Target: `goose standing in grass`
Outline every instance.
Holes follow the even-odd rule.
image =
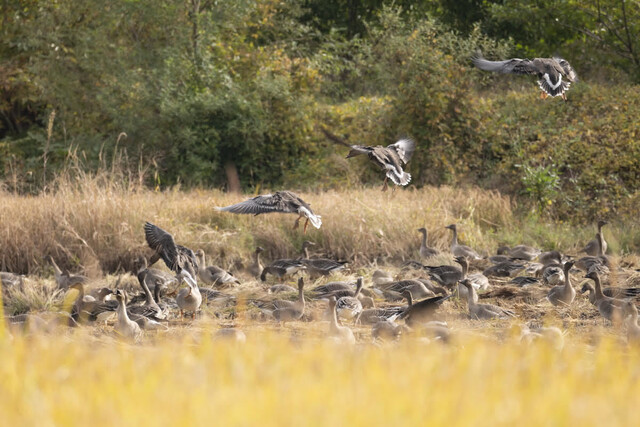
[[[206,266],[205,254],[202,249],[198,249],[195,253],[198,260],[199,269],[198,270],[198,274],[201,280],[207,284],[215,286],[217,285],[240,284],[240,281],[230,273],[217,266]]]
[[[118,303],[117,312],[118,319],[115,325],[115,329],[118,334],[124,338],[131,341],[138,342],[142,339],[143,333],[139,325],[130,319],[127,313],[126,304],[126,298],[124,292],[118,289],[114,293]]]
[[[627,340],[630,344],[632,342],[636,343],[640,342],[640,327],[638,324],[638,311],[636,305],[631,301],[626,301],[623,306],[622,313],[623,311],[624,322],[627,329]]]
[[[336,298],[332,296],[329,299],[330,322],[329,329],[329,336],[344,342],[352,344],[356,342],[353,332],[349,327],[338,324],[336,306],[337,308],[337,302]]]
[[[408,301],[408,306],[398,318],[404,319],[408,326],[413,327],[422,324],[431,320],[442,303],[451,297],[451,295],[443,296],[438,296],[430,298],[414,303],[411,293],[407,289],[403,293],[406,297]]]
[[[597,223],[597,233],[595,238],[587,243],[587,245],[580,251],[588,254],[586,255],[597,256],[603,255],[606,253],[608,245],[604,238],[602,230],[603,226],[604,226],[610,223],[604,220],[599,220]]]
[[[385,147],[380,145],[376,146],[352,145],[336,135],[333,134],[323,127],[322,130],[326,137],[332,141],[339,144],[351,148],[346,159],[360,155],[367,155],[370,160],[386,172],[384,181],[382,191],[386,191],[388,187],[388,180],[399,186],[407,186],[411,180],[411,175],[403,170],[403,166],[409,162],[415,150],[415,141],[409,138],[401,139],[396,142]]]
[[[343,296],[338,299],[336,305],[336,310],[340,318],[349,319],[353,319],[357,322],[359,315],[363,312],[363,307],[361,302],[358,298],[362,289],[362,285],[363,281],[361,277],[359,277],[357,282],[358,284],[355,292],[353,296]]]
[[[160,286],[177,285],[177,280],[175,276],[163,270],[149,267],[147,259],[145,256],[139,256],[135,263],[136,268],[135,273],[139,281],[147,279],[149,283],[156,284],[160,284]]]
[[[498,249],[498,255],[505,255],[511,259],[517,259],[521,260],[530,261],[538,257],[541,253],[540,249],[535,248],[525,245],[518,245],[511,248],[507,246],[503,246]]]
[[[57,284],[58,289],[65,289],[69,287],[74,284],[80,283],[83,284],[87,282],[88,278],[82,275],[75,275],[61,269],[59,267],[55,261],[52,256],[46,256],[47,260],[51,263],[54,269],[54,274],[55,280]]]
[[[302,247],[302,254],[303,258],[301,260],[303,264],[307,267],[307,271],[313,276],[327,276],[333,273],[344,269],[347,262],[345,261],[337,261],[326,258],[317,258],[311,259],[309,256],[308,247],[316,244],[310,241],[304,241]]]
[[[542,92],[541,96],[543,99],[549,96],[555,97],[560,96],[566,101],[566,93],[572,83],[578,80],[577,75],[567,60],[559,57],[545,58],[536,58],[532,60],[515,58],[501,61],[488,61],[479,53],[471,59],[473,64],[482,70],[501,73],[526,74],[538,75],[538,85]]]
[[[422,234],[421,245],[419,251],[420,255],[422,259],[428,259],[439,254],[439,252],[437,249],[427,246],[428,233],[427,228],[423,227],[416,230]]]
[[[153,297],[148,286],[148,275],[138,280],[145,295],[145,301],[143,305],[132,306],[128,308],[129,315],[136,320],[141,316],[156,321],[156,322],[167,318],[167,313],[163,310],[162,310]],[[157,282],[154,286],[160,286]]]
[[[544,254],[545,256],[539,259],[543,262],[543,266],[536,274],[541,277],[543,283],[553,286],[558,285],[565,280],[561,256],[558,251],[552,251]]]
[[[431,297],[435,296],[435,293],[428,289],[423,282],[415,279],[407,279],[399,281],[393,282],[382,287],[381,288],[387,291],[393,291],[402,294],[402,291],[409,290],[413,296],[418,299],[422,299]]]
[[[594,281],[595,285],[595,305],[602,316],[613,323],[621,320],[621,311],[624,301],[622,300],[609,297],[603,294],[600,279],[596,272],[593,271],[584,276]]]
[[[552,305],[557,306],[567,306],[571,304],[575,298],[576,292],[570,282],[570,276],[569,272],[575,263],[573,261],[569,261],[564,264],[563,270],[565,281],[564,285],[555,286],[548,291],[547,298]]]
[[[197,259],[194,252],[190,249],[181,245],[176,244],[172,235],[154,224],[146,222],[144,226],[145,236],[148,246],[156,252],[148,263],[152,266],[158,259],[162,258],[166,266],[172,271],[184,277],[188,275],[191,281],[195,283],[199,267]]]
[[[319,229],[322,223],[321,216],[315,214],[311,209],[310,205],[305,202],[298,196],[292,192],[288,191],[279,191],[272,194],[260,195],[239,203],[225,207],[216,207],[217,210],[239,214],[252,214],[256,216],[261,214],[278,212],[279,213],[295,213],[299,215],[294,224],[294,230],[298,227],[301,218],[306,218],[304,226],[304,232],[306,232],[309,221],[315,227]]]
[[[452,231],[452,236],[451,251],[454,256],[460,256],[465,257],[469,259],[476,260],[483,258],[474,250],[468,246],[459,244],[458,241],[457,228],[457,224],[452,224],[444,227]]]
[[[283,324],[287,322],[301,319],[304,314],[305,306],[305,301],[303,289],[304,287],[304,280],[301,276],[298,280],[298,300],[294,302],[290,301],[280,300],[280,302],[272,313],[273,317],[279,322]]]
[[[181,318],[183,318],[185,312],[192,312],[192,318],[195,318],[196,313],[202,302],[202,296],[196,281],[184,270],[178,276],[188,284],[188,288],[181,288],[176,298],[176,302],[180,310]]]
[[[464,279],[460,283],[467,288],[468,292],[468,299],[467,299],[469,311],[472,318],[477,319],[489,319],[502,318],[515,317],[515,313],[513,311],[491,304],[480,304],[476,303],[477,299],[477,295],[471,283],[468,279]]]
[[[640,288],[607,287],[602,289],[603,294],[608,297],[619,299],[623,299],[632,298],[636,299],[640,297]],[[589,283],[584,283],[581,289],[582,294],[589,292],[589,296],[588,297],[591,304],[595,305],[595,289],[593,285]]]
[[[306,270],[306,267],[301,260],[287,259],[281,259],[273,262],[269,265],[263,268],[262,272],[260,276],[261,281],[265,282],[267,278],[267,274],[270,274],[279,278],[286,276],[292,275],[296,273],[301,270]]]
[[[260,257],[260,253],[264,252],[264,248],[257,246],[253,254],[253,261],[246,270],[254,277],[259,278],[262,272],[264,267],[261,262]]]
[[[460,264],[462,268],[462,279],[467,279],[472,285],[476,290],[484,290],[488,289],[489,285],[487,277],[483,274],[468,275],[468,269],[469,265],[468,260],[464,257],[456,257],[456,262]],[[468,297],[468,289],[459,282],[458,281],[457,290],[458,294],[461,299],[466,300]],[[476,297],[475,301],[478,301],[476,292]]]

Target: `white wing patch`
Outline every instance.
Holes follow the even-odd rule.
[[[543,76],[549,86],[553,90],[557,89],[562,83],[562,75],[560,74],[558,74],[559,80],[558,78],[558,82],[555,85],[551,83],[550,77],[548,73],[545,73]]]

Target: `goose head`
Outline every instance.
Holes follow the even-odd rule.
[[[597,223],[598,228],[600,228],[604,226],[605,225],[609,224],[609,221],[605,220],[599,220]]]
[[[455,224],[451,224],[447,226],[444,227],[447,229],[451,229],[449,230],[456,231],[457,229],[457,225]]]
[[[595,291],[593,287],[590,283],[586,283],[582,286],[581,291],[582,295],[583,294],[589,291],[593,292],[594,291]]]

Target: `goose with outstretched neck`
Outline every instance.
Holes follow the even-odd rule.
[[[502,318],[515,317],[515,313],[513,311],[491,304],[480,304],[476,303],[477,299],[477,295],[471,282],[467,279],[463,279],[460,283],[468,289],[468,296],[467,300],[468,304],[469,312],[472,318],[479,319],[489,319]]]
[[[620,320],[621,313],[621,309],[625,301],[609,297],[603,294],[600,278],[595,271],[590,271],[585,277],[593,280],[595,285],[594,300],[594,304],[602,316],[606,319],[613,322]]]
[[[180,310],[181,318],[183,318],[185,312],[192,312],[192,318],[195,318],[196,313],[202,302],[202,296],[196,281],[192,278],[190,274],[179,273],[179,278],[187,283],[188,288],[182,288],[179,292],[176,298],[176,302]]]
[[[136,342],[140,341],[143,335],[143,332],[138,324],[130,319],[127,312],[126,303],[126,296],[124,292],[118,289],[114,293],[115,296],[118,303],[117,314],[118,318],[115,327],[116,332],[125,339]]]
[[[338,324],[336,307],[337,305],[337,299],[333,296],[329,298],[330,321],[329,330],[329,335],[334,338],[344,342],[352,344],[356,342],[353,332],[349,327]]]
[[[450,248],[454,256],[461,256],[470,259],[477,260],[482,258],[477,252],[468,246],[459,244],[458,241],[457,228],[457,224],[452,224],[444,227],[452,231],[452,242]]]
[[[422,234],[421,245],[419,251],[421,258],[428,259],[436,255],[440,252],[438,250],[427,245],[428,233],[427,228],[423,227],[416,230]]]
[[[571,304],[575,298],[576,292],[570,282],[569,270],[573,267],[574,263],[573,261],[569,261],[564,264],[563,269],[565,281],[564,285],[555,286],[548,291],[547,298],[553,306],[567,306]]]

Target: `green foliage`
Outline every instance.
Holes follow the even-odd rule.
[[[557,196],[560,185],[560,180],[555,165],[541,166],[534,167],[529,165],[514,165],[522,168],[523,173],[521,180],[523,187],[523,193],[535,201],[538,213],[541,214],[544,212],[548,205],[551,205]]]

